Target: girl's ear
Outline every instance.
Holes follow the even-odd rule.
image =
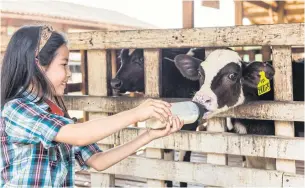
[[[46,70],[45,67],[41,66],[38,58],[36,56],[35,58],[35,63],[39,69],[43,72],[47,71]]]

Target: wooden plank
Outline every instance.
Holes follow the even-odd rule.
[[[236,155],[253,156],[274,158],[298,160],[304,161],[304,148],[305,146],[303,138],[298,137],[294,138],[275,136],[245,135],[229,133],[194,132],[192,131],[180,131],[164,138],[155,140],[147,145],[147,147],[154,148],[159,148],[179,150],[208,153],[227,154]],[[120,145],[130,141],[138,136],[141,128],[127,128],[102,140],[98,143]]]
[[[145,178],[152,178],[160,180],[166,179],[175,181],[186,182],[201,183],[206,185],[223,186],[248,186],[257,187],[261,186],[276,187],[282,187],[283,183],[283,177],[286,173],[270,170],[264,170],[245,168],[232,167],[198,163],[173,162],[155,159],[150,159],[139,157],[134,157],[132,156],[120,162],[101,173],[107,173],[125,175],[130,175]],[[295,178],[294,182],[298,182],[305,177],[304,176],[294,175],[290,175]]]
[[[107,55],[106,50],[91,50],[89,51],[88,52],[88,94],[94,96],[107,96],[108,92],[107,81]],[[105,187],[109,187],[114,186],[115,179],[114,175],[100,174],[91,174],[91,185],[101,187],[99,186]],[[101,113],[91,112],[87,115],[89,115],[89,120],[93,119],[107,116],[107,113]]]
[[[105,174],[95,173],[91,173],[91,187],[109,187],[109,185],[113,185],[114,187],[115,183],[115,179],[116,178],[111,178],[112,175],[114,177],[114,175]]]
[[[304,39],[304,23],[295,23],[293,24],[261,25],[238,26],[234,27],[195,28],[189,29],[165,29],[143,30],[121,31],[97,31],[77,33],[71,33],[67,36],[70,42],[70,49],[108,49],[131,48],[160,48],[195,47],[224,47],[237,46],[282,45],[292,46],[290,45],[302,46]]]
[[[194,1],[182,1],[183,13],[182,18],[183,16],[183,28],[194,28]]]
[[[209,119],[207,123],[208,123],[207,130],[209,132],[225,132],[226,120],[225,118],[211,118],[213,119]],[[226,154],[208,153],[207,156],[207,163],[212,164],[224,165],[228,165],[227,155]],[[217,140],[216,139],[214,142],[213,140],[213,145],[218,145]]]
[[[305,186],[304,179],[304,175],[300,175],[290,174],[286,173],[285,175],[284,173],[283,180],[283,187],[303,187]]]
[[[145,64],[144,68],[145,80],[145,95],[148,97],[160,97],[161,87],[161,76],[160,72],[161,72],[160,50],[149,49],[145,49],[144,52],[144,58]],[[146,157],[158,159],[162,159],[164,156],[164,150],[160,149],[152,148],[146,148],[145,153],[146,153]],[[147,181],[147,186],[150,187],[165,187],[165,181],[161,180],[157,180],[153,178],[149,178]]]
[[[291,121],[304,121],[304,110],[305,104],[301,101],[259,101],[257,102],[253,102],[239,106],[222,113],[217,114],[215,117],[227,117],[249,119],[263,119],[268,120]],[[68,109],[75,110],[82,110],[92,112],[105,112],[114,113],[119,112],[135,107],[148,98],[144,98],[112,97],[98,97],[84,96],[66,95],[64,99],[65,99],[65,103]],[[185,98],[160,98],[158,99],[170,102],[175,102],[188,101],[191,99]],[[282,111],[277,110],[281,109]],[[256,109],[255,111],[252,109]]]
[[[274,65],[273,66],[275,70],[274,81],[274,99],[282,101],[293,101],[293,93],[292,72],[291,51],[291,47],[278,46],[274,46],[272,51],[273,55],[273,61]],[[294,137],[294,122],[275,121],[275,135],[291,137]],[[276,169],[282,171],[295,173],[296,171],[295,161],[291,160],[284,160],[276,159]]]

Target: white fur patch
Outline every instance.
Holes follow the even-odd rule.
[[[190,56],[194,56],[196,54],[192,51],[195,49],[191,48],[187,53],[186,55]]]
[[[128,53],[129,57],[135,50],[136,49],[129,49],[129,55]]]
[[[246,127],[242,124],[238,122],[236,122],[235,124],[234,122],[234,126],[233,124],[235,132],[239,134],[247,134],[247,132]]]
[[[227,117],[226,120],[228,130],[232,130],[233,129],[233,125],[231,119],[232,118]]]

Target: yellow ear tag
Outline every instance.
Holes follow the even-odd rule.
[[[257,87],[258,89],[258,94],[259,96],[268,92],[271,90],[270,83],[269,79],[265,76],[265,72],[263,71],[262,71],[258,74],[260,74],[260,80]]]

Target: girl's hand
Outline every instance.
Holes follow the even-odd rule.
[[[147,133],[151,140],[153,140],[162,137],[167,136],[171,134],[180,130],[184,124],[184,122],[180,120],[177,116],[171,116],[169,119],[168,123],[167,123],[165,128],[163,129],[149,129]]]
[[[160,100],[148,99],[137,107],[135,108],[134,109],[135,113],[137,117],[137,121],[144,121],[150,118],[155,118],[161,121],[161,122],[165,122],[168,121],[169,116],[171,116],[170,106],[172,106],[168,103]]]

